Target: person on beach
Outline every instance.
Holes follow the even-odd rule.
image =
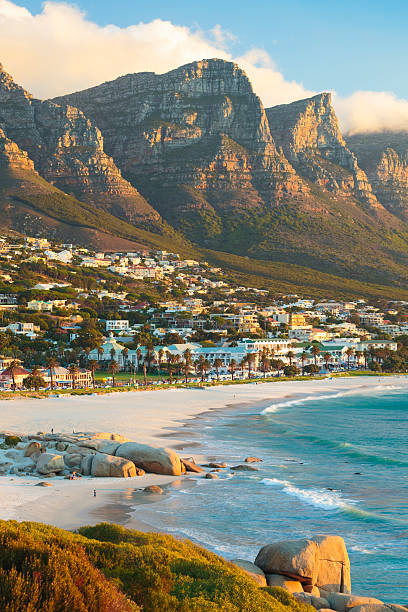
[[[51,434],[55,433],[54,432],[54,430],[52,427],[51,429]]]
[[[96,496],[96,491],[94,488],[93,495],[95,498]]]

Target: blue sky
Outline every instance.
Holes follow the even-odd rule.
[[[363,0],[251,0],[208,0],[204,2],[181,0],[78,0],[75,4],[87,13],[89,19],[101,25],[114,24],[123,27],[159,18],[170,21],[174,24],[209,31],[217,24],[237,38],[228,46],[232,53],[237,56],[255,46],[266,50],[286,79],[294,80],[315,91],[335,89],[340,95],[346,96],[357,90],[392,91],[399,97],[408,98],[408,80],[406,76],[406,59],[408,55],[408,38],[406,34],[408,19],[408,0],[371,1]],[[43,2],[36,0],[15,0],[18,5],[28,8],[32,13],[41,12]]]

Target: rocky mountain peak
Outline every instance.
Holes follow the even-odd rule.
[[[380,206],[372,192],[371,187],[364,172],[358,165],[356,157],[348,148],[340,130],[338,119],[332,105],[331,94],[326,91],[315,96],[289,104],[281,105],[266,109],[270,131],[277,145],[281,146],[285,155],[301,175],[317,183],[327,190],[336,194],[347,195],[354,195],[360,200],[374,207]]]
[[[125,181],[111,158],[104,152],[102,135],[98,127],[78,109],[71,105],[60,105],[50,101],[44,101],[36,99],[15,82],[9,74],[4,71],[0,73],[0,127],[19,150],[26,151],[37,172],[49,182],[81,200],[92,203],[127,220],[149,227],[160,222],[160,217],[132,185]]]

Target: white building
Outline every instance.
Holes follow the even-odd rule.
[[[106,331],[110,332],[115,331],[125,331],[129,330],[129,320],[106,320]]]

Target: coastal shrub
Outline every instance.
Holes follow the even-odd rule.
[[[4,442],[8,447],[15,446],[21,441],[20,437],[16,436],[6,436]]]
[[[41,609],[50,612],[64,611],[89,612],[129,612],[139,610],[114,584],[106,579],[101,572],[92,565],[80,544],[67,532],[51,529],[52,537],[43,539],[40,524],[18,523],[14,521],[0,522],[0,609],[4,612],[36,612]]]
[[[50,612],[86,611],[95,612],[143,611],[148,612],[210,612],[214,611],[233,612],[289,612],[304,612],[310,607],[299,604],[290,594],[286,600],[268,589],[261,589],[241,570],[214,554],[190,542],[162,534],[144,533],[109,524],[81,528],[77,534],[38,523],[18,523],[14,521],[0,521],[0,609],[5,612],[46,610]]]

